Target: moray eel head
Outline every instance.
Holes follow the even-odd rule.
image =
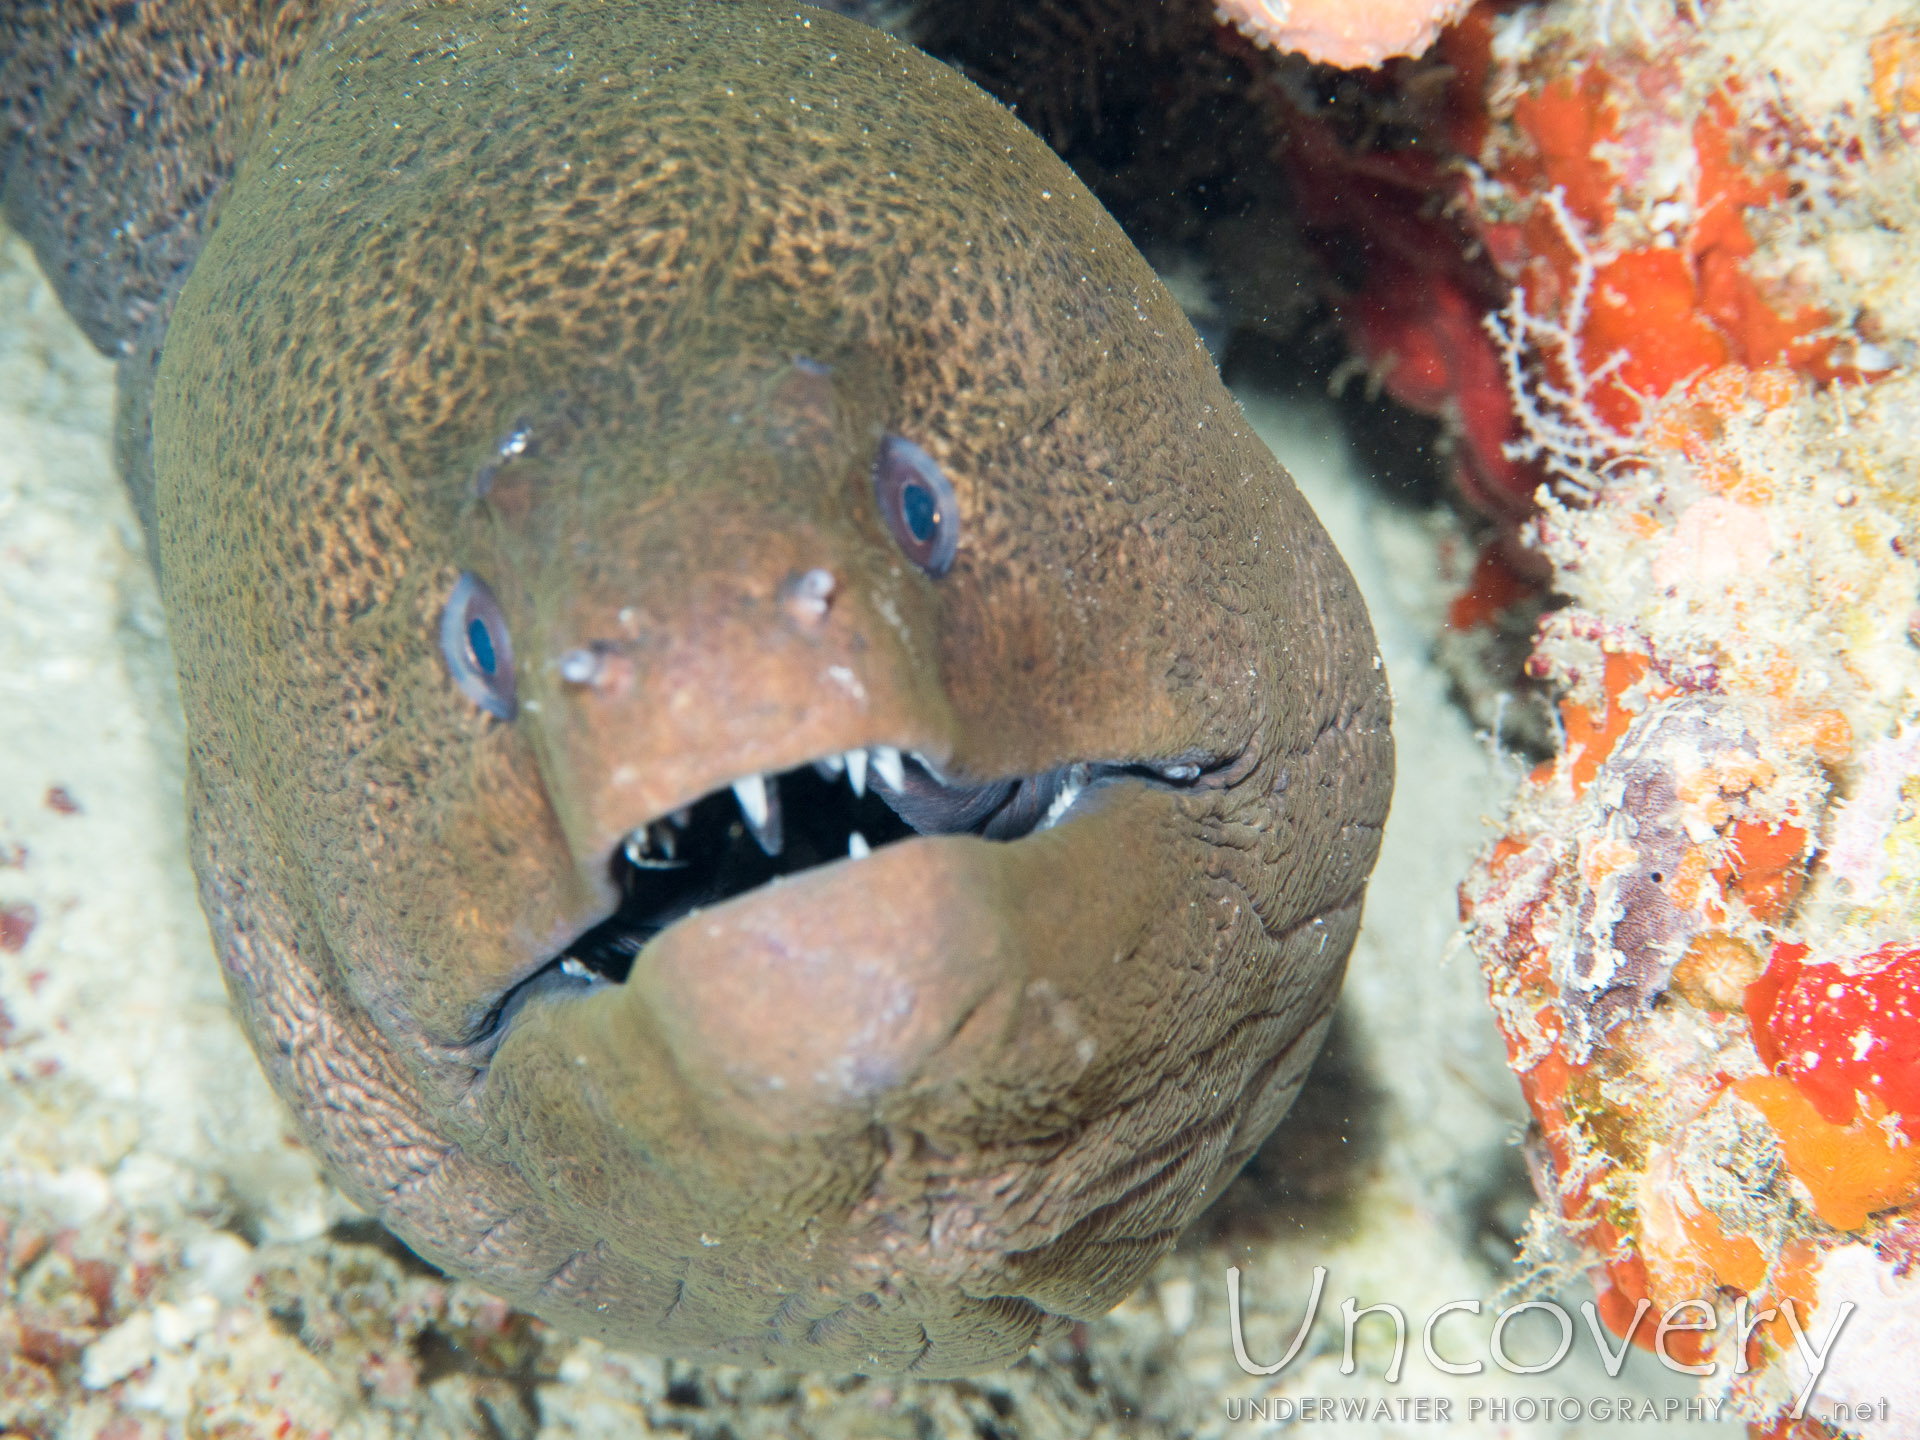
[[[824,13],[734,4],[624,8],[558,1],[528,6],[387,6],[304,60],[269,133],[244,161],[172,322],[153,402],[160,548],[188,715],[201,888],[234,995],[268,1071],[344,1187],[428,1258],[560,1323],[619,1344],[743,1361],[955,1373],[1008,1363],[1053,1329],[1120,1301],[1285,1111],[1325,1030],[1384,818],[1392,766],[1385,685],[1356,589],[1306,504],[1246,424],[1172,300],[1087,191],[1001,108],[919,53]]]

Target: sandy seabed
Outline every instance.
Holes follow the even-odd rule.
[[[1510,1257],[1532,1197],[1516,1144],[1526,1117],[1473,962],[1458,948],[1455,887],[1518,770],[1470,728],[1429,657],[1443,607],[1437,553],[1443,522],[1390,500],[1391,480],[1359,471],[1328,405],[1247,393],[1241,401],[1331,528],[1368,597],[1394,686],[1400,782],[1334,1036],[1293,1116],[1142,1290],[1110,1316],[1002,1374],[945,1383],[688,1366],[572,1340],[421,1264],[333,1191],[296,1138],[229,1013],[185,858],[180,722],[164,625],[136,526],[111,464],[112,372],[63,317],[18,239],[0,234],[0,1067],[1,1434],[130,1440],[145,1436],[579,1436],[1036,1437],[1256,1435],[1310,1413],[1322,1433],[1614,1434],[1628,1408],[1640,1432],[1684,1433],[1691,1382],[1637,1351],[1609,1378],[1578,1306],[1592,1295],[1576,1275],[1524,1292],[1561,1303],[1574,1328],[1567,1358],[1540,1373],[1510,1373],[1489,1348],[1498,1309],[1520,1298]],[[1317,1322],[1292,1362],[1270,1378],[1244,1373],[1228,1334],[1227,1267],[1239,1267],[1247,1355],[1271,1365],[1295,1337],[1316,1265],[1327,1271]],[[1533,1310],[1505,1326],[1504,1353],[1517,1366],[1547,1360],[1561,1336],[1551,1311]],[[1391,1317],[1367,1316],[1345,1364],[1341,1302],[1403,1311],[1408,1353],[1395,1379]],[[1451,1301],[1478,1301],[1434,1330],[1439,1355],[1478,1373],[1438,1370],[1421,1346],[1428,1317]]]

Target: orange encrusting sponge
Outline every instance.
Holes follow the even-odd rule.
[[[1876,1101],[1868,1100],[1868,1114],[1847,1126],[1832,1125],[1792,1081],[1782,1076],[1763,1076],[1736,1082],[1735,1093],[1759,1109],[1777,1132],[1787,1167],[1809,1192],[1819,1217],[1839,1230],[1855,1230],[1864,1226],[1873,1213],[1920,1198],[1920,1149],[1885,1124],[1889,1114]]]
[[[1733,158],[1739,117],[1726,90],[1714,94],[1692,131],[1697,173],[1692,223],[1680,246],[1649,245],[1595,258],[1590,305],[1579,338],[1588,365],[1597,368],[1617,358],[1616,367],[1594,392],[1595,413],[1623,434],[1640,421],[1646,400],[1660,397],[1692,376],[1731,364],[1755,369],[1779,363],[1825,379],[1834,341],[1816,337],[1831,318],[1813,306],[1781,314],[1745,269],[1756,247],[1744,221],[1746,210],[1784,198],[1787,183],[1779,173],[1755,179]],[[1618,180],[1601,143],[1618,140],[1618,110],[1610,95],[1618,82],[1596,65],[1557,80],[1515,102],[1514,123],[1531,145],[1502,168],[1500,177],[1518,193],[1544,195],[1558,190],[1569,213],[1586,227],[1589,243],[1600,250],[1613,219]],[[1572,292],[1579,259],[1544,206],[1538,208],[1516,238],[1522,251],[1547,263],[1561,298]]]

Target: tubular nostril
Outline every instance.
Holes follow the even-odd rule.
[[[796,621],[805,624],[816,624],[825,618],[837,587],[837,579],[830,570],[816,567],[791,580],[783,587],[782,602],[790,616]]]
[[[616,699],[631,693],[636,681],[635,664],[626,652],[630,647],[621,641],[602,638],[562,651],[552,664],[561,681],[571,687],[591,690],[602,699]]]
[[[603,666],[602,658],[590,648],[582,647],[566,651],[559,657],[558,668],[561,679],[569,684],[586,685],[594,683],[600,676]]]

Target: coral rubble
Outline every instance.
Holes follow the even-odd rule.
[[[1844,0],[1815,9],[1779,0],[1610,4],[1570,0],[1478,17],[1490,24],[1489,128],[1473,174],[1473,220],[1513,287],[1490,323],[1523,432],[1512,452],[1550,475],[1530,537],[1570,604],[1542,621],[1529,669],[1560,696],[1561,745],[1521,789],[1504,829],[1462,885],[1462,910],[1537,1126],[1534,1174],[1548,1205],[1531,1238],[1536,1264],[1590,1266],[1606,1323],[1693,1373],[1749,1420],[1870,1436],[1909,1433],[1920,1390],[1911,1361],[1887,1363],[1920,1328],[1920,965],[1920,571],[1916,269],[1920,160],[1913,147],[1920,32],[1911,6]]]

